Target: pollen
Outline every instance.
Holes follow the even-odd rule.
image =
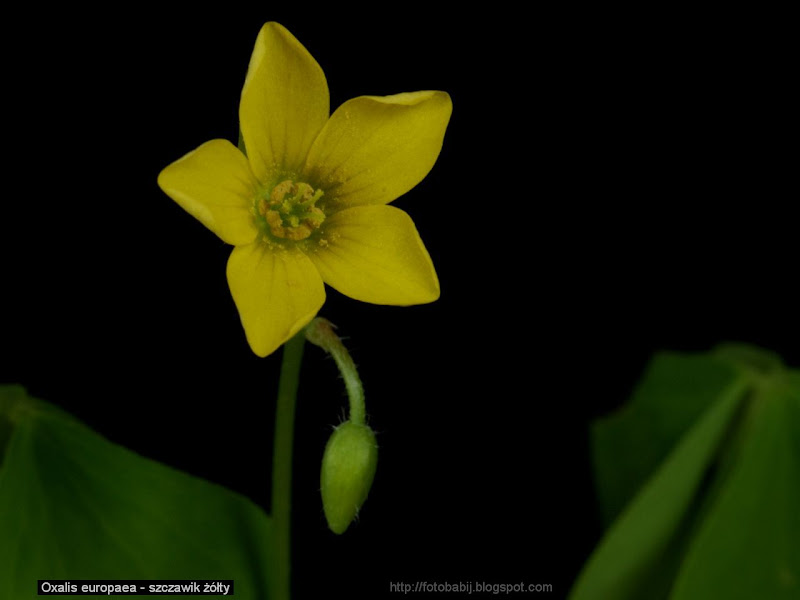
[[[320,226],[325,219],[325,213],[316,204],[323,194],[322,190],[316,189],[304,182],[297,183],[291,180],[284,180],[273,187],[270,193],[259,200],[258,207],[259,214],[264,217],[267,228],[273,237],[295,241],[307,239]]]

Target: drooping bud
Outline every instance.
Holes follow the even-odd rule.
[[[378,448],[374,434],[368,426],[347,421],[335,429],[326,446],[322,462],[321,475],[321,491],[324,511],[329,527],[334,533],[341,534],[346,530],[357,514],[367,497],[376,472]]]

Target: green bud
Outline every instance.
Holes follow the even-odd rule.
[[[334,533],[342,534],[353,520],[367,497],[372,484],[376,469],[378,448],[374,434],[368,426],[347,421],[335,429],[326,446],[322,462],[321,475],[321,491],[324,511],[329,527]]]

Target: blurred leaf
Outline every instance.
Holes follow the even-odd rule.
[[[713,354],[727,361],[738,364],[762,376],[769,376],[779,373],[783,370],[783,363],[781,358],[773,352],[746,344],[736,343],[725,343],[717,346],[714,350]]]
[[[696,496],[707,470],[713,461],[727,430],[744,398],[744,387],[740,381],[736,386],[728,386],[723,395],[713,398],[714,402],[688,432],[609,530],[583,570],[572,592],[572,600],[611,598],[615,599],[656,598],[661,595],[653,592],[657,582],[664,584],[665,577],[659,570],[672,565],[664,557],[679,536],[682,523]],[[663,370],[676,368],[682,362],[663,358],[661,364],[648,373],[663,376]],[[657,390],[656,398],[672,398],[663,394],[660,385],[649,388],[645,382],[636,397],[641,400],[645,398],[641,390]],[[703,365],[717,375],[717,365],[704,361]],[[711,378],[699,377],[695,379],[706,387]],[[719,392],[717,386],[705,388]],[[634,447],[628,451],[639,451]]]
[[[795,390],[800,390],[800,370],[789,370],[787,373],[787,380],[790,387]]]
[[[4,455],[0,477],[0,598],[27,598],[34,594],[37,579],[234,579],[237,596],[256,599],[265,597],[270,560],[271,525],[268,516],[250,501],[226,489],[151,461],[109,442],[66,414],[43,402],[29,398],[20,386],[0,386],[0,441]]]
[[[707,355],[660,354],[654,359],[626,410],[595,425],[593,435],[598,492],[606,501],[606,514],[612,514],[631,497],[588,561],[572,592],[571,598],[700,600],[710,598],[800,599],[800,371],[784,369],[778,356],[752,347],[728,344]],[[615,460],[623,473],[614,475]],[[644,468],[651,463],[652,475]]]
[[[742,385],[742,372],[735,364],[712,355],[685,355],[673,353],[662,353],[655,356],[648,367],[631,400],[618,414],[599,420],[593,425],[591,433],[592,450],[598,495],[604,522],[609,525],[682,438],[710,406]]]
[[[754,400],[735,465],[707,518],[703,521],[684,561],[671,598],[677,600],[698,600],[710,598],[741,599],[800,599],[800,384],[793,388],[779,384],[765,388]]]

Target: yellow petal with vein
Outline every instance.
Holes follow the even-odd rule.
[[[258,185],[245,156],[227,140],[218,139],[207,142],[165,168],[158,177],[158,184],[165,193],[227,243],[235,245],[248,244],[254,240],[258,233],[253,216],[253,208]]]
[[[247,153],[254,172],[260,181],[267,184],[271,171],[278,170],[298,172],[302,166],[311,145],[329,117],[330,109],[328,86],[323,71],[315,60],[293,35],[281,25],[271,22],[264,25],[257,38],[242,92],[239,115],[241,129]]]
[[[296,250],[273,250],[261,241],[235,248],[230,256],[227,267],[228,283],[249,343],[254,353],[263,357],[269,355],[292,337],[314,317],[324,303],[325,293],[322,279],[311,261],[302,253]]]
[[[311,147],[305,169],[306,177],[322,186],[329,198],[334,199],[341,207],[371,204],[386,204],[410,190],[426,176],[433,166],[441,150],[445,132],[452,110],[452,104],[448,93],[437,91],[424,91],[383,97],[365,96],[352,99],[337,109]]]
[[[432,302],[438,298],[440,293],[438,278],[429,255],[410,217],[402,210],[389,206],[362,206],[344,210],[332,215],[325,221],[322,236],[324,242],[309,253],[324,281],[340,292],[357,300],[378,304],[395,305],[412,305]]]

